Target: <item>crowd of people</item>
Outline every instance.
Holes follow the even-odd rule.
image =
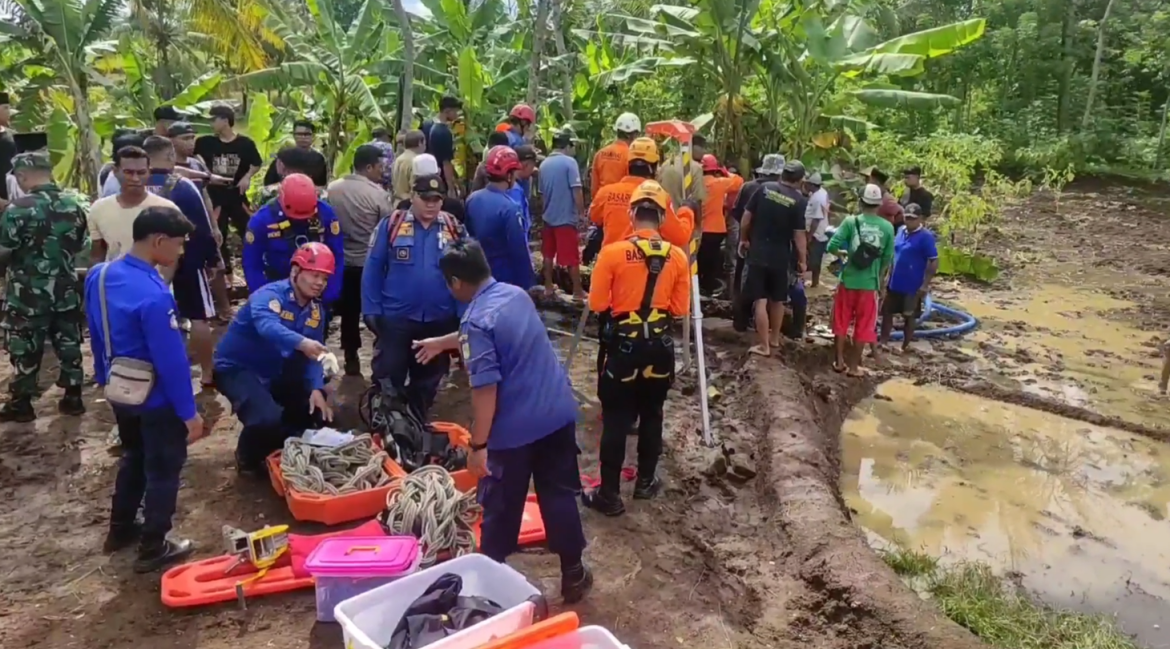
[[[189,444],[207,434],[191,388],[193,360],[203,387],[225,395],[242,426],[235,459],[241,475],[263,475],[265,458],[289,437],[332,420],[326,335],[337,315],[345,375],[361,376],[362,324],[375,336],[370,380],[389,386],[425,418],[455,354],[466,367],[473,407],[468,467],[481,476],[479,495],[484,508],[482,551],[502,562],[514,549],[529,483],[535,484],[551,548],[561,559],[563,596],[570,602],[584,597],[593,579],[582,558],[585,541],[575,499],[609,517],[625,512],[621,489],[626,437],[636,429],[639,438],[634,500],[657,496],[665,402],[675,377],[674,326],[691,308],[690,242],[701,231],[697,260],[701,292],[735,298],[741,329],[753,321],[759,339],[750,352],[769,357],[788,324],[803,327],[804,281],[819,284],[825,253],[841,258],[833,318],[837,369],[857,375],[864,344],[887,338],[895,316],[902,316],[907,340],[938,261],[932,234],[922,226],[933,201],[910,168],[901,204],[887,191],[885,173],[870,169],[857,211],[830,234],[830,204],[821,176],[778,154],[767,154],[749,182],[720,163],[696,134],[691,168],[642,132],[641,119],[625,112],[613,124],[617,139],[595,153],[585,188],[571,128],[553,132],[548,148],[537,147],[533,107],[518,104],[492,135],[466,196],[455,171],[452,126],[462,110],[458,99],[446,97],[436,118],[394,138],[384,129],[355,151],[351,168],[331,180],[326,158],[314,148],[315,126],[307,120],[293,123],[293,145],[280,151],[264,173],[264,188],[253,201],[248,192],[264,164],[253,141],[235,130],[235,113],[227,105],[210,108],[211,134],[202,136],[175,109],[161,107],[152,133],[119,132],[98,181],[104,195],[89,208],[54,185],[47,152],[36,150],[16,154],[11,170],[21,193],[0,217],[0,246],[12,249],[4,325],[16,377],[0,421],[32,422],[41,350],[47,332],[61,362],[62,414],[82,414],[81,322],[90,329],[95,374],[117,419],[123,454],[113,497],[107,552],[138,544],[137,571],[148,572],[188,557],[194,546],[170,535],[181,470]],[[576,439],[576,398],[528,291],[542,281],[545,295],[556,294],[555,267],[568,268],[572,297],[585,302],[601,322],[596,389],[602,408],[600,483],[581,495]],[[534,190],[540,191],[543,276],[539,281],[529,248]],[[226,296],[232,282],[242,282],[250,297],[234,313]],[[82,284],[74,269],[88,248],[92,265]],[[581,263],[594,263],[587,292],[581,278]],[[211,326],[218,317],[228,324],[216,343]],[[588,224],[594,228],[583,253],[579,231]],[[144,502],[145,521],[135,520],[139,502]]]

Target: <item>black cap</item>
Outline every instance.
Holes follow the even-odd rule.
[[[805,168],[801,160],[794,159],[789,161],[784,164],[783,171],[792,174],[798,174],[803,176],[805,172]]]
[[[10,104],[10,97],[9,93],[5,92],[0,92],[0,105],[5,105]]]
[[[864,172],[867,177],[872,177],[881,183],[885,183],[889,177],[887,174],[875,165],[868,168]]]
[[[525,144],[514,148],[520,161],[537,160],[538,155],[534,146]]]
[[[902,174],[905,176],[922,176],[922,171],[920,166],[915,165],[903,169]]]
[[[190,122],[177,121],[170,125],[167,131],[167,136],[172,138],[196,133],[195,127]]]
[[[165,120],[172,121],[177,121],[182,119],[182,116],[173,106],[167,105],[156,107],[153,114],[155,121]]]
[[[413,184],[413,191],[418,194],[423,196],[432,195],[443,195],[442,188],[443,184],[439,175],[434,175],[426,175],[415,177]]]
[[[916,203],[910,203],[905,206],[904,211],[904,216],[909,217],[922,218],[922,210],[920,206]]]
[[[48,138],[46,133],[42,132],[36,132],[32,133],[17,133],[13,134],[13,139],[16,146],[16,154],[42,150],[48,148]]]

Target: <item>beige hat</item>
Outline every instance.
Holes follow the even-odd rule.
[[[877,206],[881,204],[883,196],[883,192],[880,186],[873,184],[867,184],[861,196],[861,203],[871,206]]]
[[[419,154],[412,160],[412,169],[413,175],[417,177],[422,176],[427,176],[440,174],[440,170],[436,158],[430,154]]]

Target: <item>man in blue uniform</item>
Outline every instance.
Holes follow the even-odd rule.
[[[321,359],[328,351],[324,343],[324,309],[319,299],[336,271],[335,257],[330,247],[313,241],[298,249],[291,259],[292,268],[289,278],[268,284],[252,294],[245,307],[240,309],[215,350],[214,375],[216,388],[230,400],[234,412],[243,425],[236,449],[237,468],[242,474],[262,475],[265,456],[283,447],[285,439],[333,418],[324,390],[325,380]]]
[[[145,209],[133,220],[133,246],[123,258],[92,267],[86,277],[85,302],[96,380],[102,387],[110,384],[111,366],[132,359],[153,366],[154,383],[144,401],[136,405],[121,404],[119,399],[107,392],[118,427],[122,451],[112,499],[109,530],[103,550],[107,553],[117,552],[139,542],[135,571],[143,574],[183,560],[194,552],[194,545],[188,540],[168,539],[180,486],[180,473],[187,457],[187,445],[205,435],[202,418],[198,414],[191,385],[190,365],[177,320],[175,299],[155,267],[175,265],[182,253],[186,238],[195,228],[177,209],[155,206]],[[144,522],[140,527],[135,519],[141,503],[144,510]]]
[[[580,601],[592,586],[592,575],[582,560],[585,540],[575,498],[580,489],[576,432],[577,405],[569,380],[549,340],[545,326],[525,290],[494,280],[482,248],[473,239],[454,243],[446,249],[439,264],[454,297],[467,305],[458,333],[416,342],[418,361],[426,363],[447,357],[445,352],[458,349],[466,363],[472,390],[473,424],[468,468],[480,476],[478,494],[484,513],[480,551],[501,563],[515,550],[530,481],[534,484],[551,551],[559,556],[562,576],[561,591],[566,605]]]
[[[532,220],[529,199],[531,195],[531,179],[537,168],[537,150],[531,145],[526,144],[514,148],[519,160],[519,167],[515,173],[515,181],[508,191],[508,195],[520,206],[523,222],[525,238],[531,230]]]
[[[317,198],[317,192],[312,180],[303,174],[291,174],[281,181],[280,191],[277,202],[264,205],[249,219],[242,254],[242,262],[249,293],[254,293],[267,283],[285,279],[289,276],[292,256],[301,247],[310,242],[324,243],[333,253],[338,266],[343,265],[344,245],[339,222],[331,207]],[[320,297],[323,303],[328,305],[340,297],[342,274],[339,269],[329,279],[327,288]]]
[[[515,285],[526,291],[532,286],[534,274],[520,206],[508,195],[516,180],[516,173],[521,165],[519,158],[514,150],[506,146],[498,146],[491,149],[485,158],[484,169],[488,182],[486,187],[471,194],[466,201],[466,226],[469,235],[476,238],[480,243],[496,280]]]
[[[414,179],[410,210],[398,210],[379,223],[374,233],[362,276],[362,314],[367,325],[376,335],[376,351],[372,364],[372,376],[375,384],[387,380],[418,414],[424,417],[433,403],[439,384],[449,367],[449,359],[444,357],[427,364],[415,362],[411,341],[445,335],[458,328],[457,304],[448,289],[439,265],[442,249],[465,236],[462,226],[449,214],[440,210],[443,203],[443,185],[438,175],[422,175]]]

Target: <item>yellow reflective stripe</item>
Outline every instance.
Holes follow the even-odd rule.
[[[690,269],[691,275],[697,275],[698,273],[697,261],[698,243],[698,239],[692,239],[690,243],[690,260],[691,258]]]

